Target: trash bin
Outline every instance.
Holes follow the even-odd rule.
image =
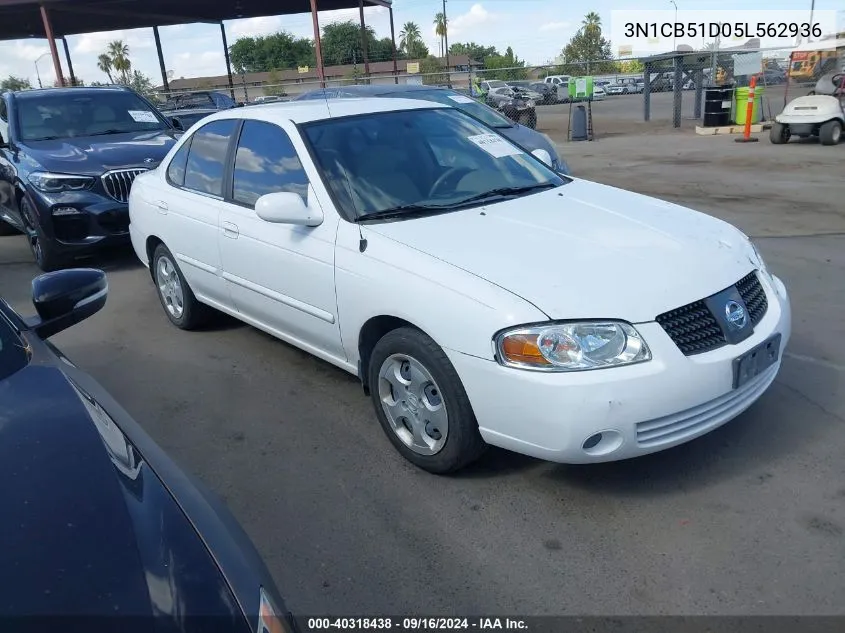
[[[715,87],[705,89],[705,103],[703,123],[704,127],[709,127],[726,126],[730,124],[733,88],[727,87]]]
[[[735,96],[733,102],[734,120],[737,125],[745,125],[747,116],[747,104],[750,87],[738,87],[735,91]],[[761,110],[762,97],[765,90],[765,86],[756,86],[753,105],[751,123],[754,124],[761,122],[761,118],[762,108]]]
[[[571,137],[571,141],[583,141],[588,140],[588,136],[587,115],[585,106],[581,105],[577,105],[572,116]]]

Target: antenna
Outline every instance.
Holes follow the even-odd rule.
[[[363,235],[360,223],[358,225],[360,239],[359,244],[359,252],[363,253],[366,249],[368,245],[368,241]]]

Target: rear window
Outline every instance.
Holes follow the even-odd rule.
[[[26,345],[2,314],[0,312],[0,381],[25,368],[29,361],[29,353]]]

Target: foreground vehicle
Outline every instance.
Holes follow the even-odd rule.
[[[566,161],[560,157],[554,144],[547,135],[513,121],[485,104],[455,90],[430,86],[405,84],[407,85],[360,85],[316,90],[301,94],[294,100],[311,100],[331,98],[354,98],[371,97],[417,99],[434,102],[457,108],[495,130],[529,152],[539,149],[548,152],[552,159],[551,165],[554,170],[564,175],[570,174],[570,169]]]
[[[20,231],[26,235],[37,264],[44,271],[56,270],[70,263],[75,257],[90,255],[105,247],[129,244],[127,199],[135,176],[156,166],[176,141],[176,130],[147,100],[125,87],[74,87],[32,90],[2,95],[0,110],[0,234]]]
[[[479,457],[487,443],[553,461],[577,463],[624,459],[668,448],[713,430],[750,406],[773,382],[790,333],[791,315],[786,289],[766,268],[748,237],[723,221],[662,201],[557,174],[547,167],[548,156],[533,156],[457,109],[417,100],[344,99],[263,106],[214,115],[183,138],[158,171],[138,177],[130,199],[132,241],[139,259],[148,266],[166,316],[177,328],[195,329],[214,307],[359,376],[388,438],[406,459],[432,472],[451,472]]]
[[[826,95],[801,96],[788,103],[782,113],[776,116],[770,131],[770,141],[775,144],[782,144],[788,142],[792,136],[803,138],[818,137],[822,145],[836,145],[841,141],[843,129],[845,125],[845,110],[839,98]]]
[[[171,122],[177,130],[183,131],[188,129],[197,122],[210,114],[214,114],[217,110],[205,108],[198,108],[194,109],[185,109],[175,110],[169,113],[169,117]]]
[[[49,618],[66,618],[71,630],[83,629],[66,616],[88,616],[91,631],[150,631],[274,633],[292,630],[291,620],[270,575],[250,540],[220,500],[172,462],[131,417],[93,380],[46,340],[99,311],[106,302],[108,289],[104,272],[91,269],[75,269],[46,274],[33,281],[33,301],[38,316],[25,320],[0,299],[0,476],[3,506],[0,536],[3,545],[3,564],[0,568],[0,616],[15,630],[51,630]],[[31,628],[19,628],[25,621]]]

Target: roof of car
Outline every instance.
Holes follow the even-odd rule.
[[[370,113],[420,109],[443,108],[450,107],[437,103],[414,99],[381,99],[376,97],[361,98],[333,99],[329,101],[309,100],[258,104],[248,107],[223,110],[211,115],[208,120],[229,119],[254,119],[277,123],[288,120],[297,123],[301,123]]]
[[[116,92],[125,92],[131,90],[123,86],[76,86],[74,87],[38,88],[19,91],[14,92],[16,98],[26,98],[40,96],[47,94],[54,95],[67,95],[107,91]]]

